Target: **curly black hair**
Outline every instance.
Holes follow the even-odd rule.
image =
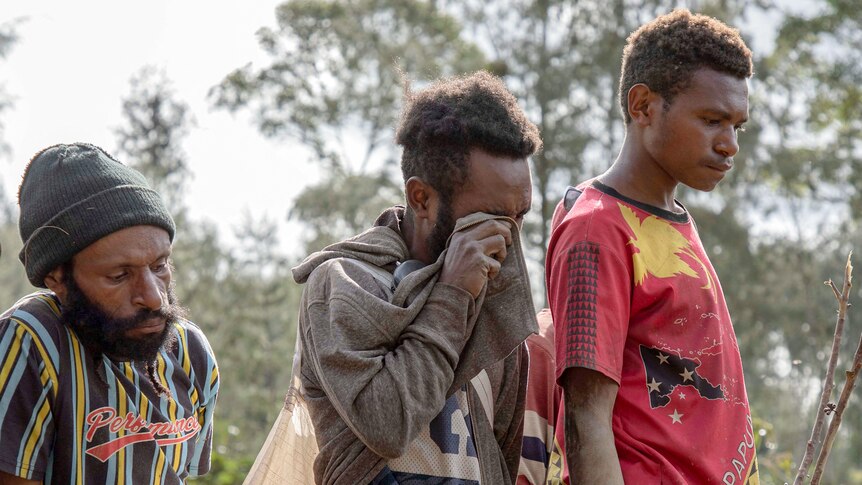
[[[741,78],[749,78],[753,73],[752,54],[737,30],[711,17],[692,13],[685,9],[678,9],[643,25],[629,36],[623,53],[619,92],[619,100],[626,125],[631,121],[627,104],[628,92],[634,84],[643,83],[663,97],[666,107],[672,102],[674,96],[688,87],[695,72],[704,67]]]
[[[477,148],[493,155],[524,159],[540,149],[542,144],[537,127],[529,121],[515,99],[500,79],[485,71],[479,71],[472,74],[441,79],[419,92],[411,92],[409,79],[404,79],[404,106],[396,133],[396,142],[403,147],[401,167],[405,183],[410,177],[417,176],[434,188],[445,202],[451,201],[452,193],[467,182],[469,150]]]

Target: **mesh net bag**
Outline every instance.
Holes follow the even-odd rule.
[[[311,418],[305,400],[302,396],[299,377],[300,357],[300,341],[298,336],[291,381],[291,386],[286,396],[284,404],[264,444],[243,484],[248,485],[314,485],[313,465],[318,449]]]

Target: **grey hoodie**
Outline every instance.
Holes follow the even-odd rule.
[[[489,374],[494,402],[493,429],[481,406],[471,406],[473,433],[479,453],[480,468],[486,485],[515,483],[521,444],[528,361],[523,341],[538,330],[517,229],[513,230],[513,243],[497,277],[489,282],[475,301],[464,289],[437,282],[446,252],[436,262],[408,275],[393,292],[354,260],[360,260],[391,272],[396,263],[411,258],[398,226],[404,209],[398,206],[383,213],[372,228],[359,235],[313,254],[293,270],[295,281],[306,284],[301,301],[299,322],[303,348],[301,379],[315,428],[320,452],[314,464],[317,484],[362,484],[370,482],[390,460],[399,456],[442,409],[446,399],[484,369]],[[456,222],[457,231],[497,216],[475,213]],[[474,403],[480,402],[473,388],[468,385]]]

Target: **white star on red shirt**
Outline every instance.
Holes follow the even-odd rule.
[[[693,376],[693,372],[684,367],[684,372],[680,374],[679,375],[684,378],[683,379],[683,384],[687,381],[693,381],[692,374]]]

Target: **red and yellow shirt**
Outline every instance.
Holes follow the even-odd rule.
[[[628,484],[759,484],[752,425],[737,342],[718,278],[701,244],[697,230],[688,212],[674,213],[633,201],[596,181],[580,185],[581,196],[552,234],[547,260],[546,275],[556,335],[556,378],[570,367],[584,367],[600,372],[620,385],[613,412],[613,428],[623,476]]]

